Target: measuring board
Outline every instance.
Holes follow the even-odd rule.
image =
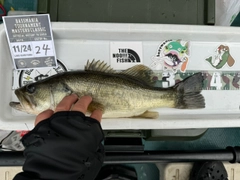
[[[179,72],[175,73],[175,74],[171,72],[154,72],[153,77],[153,78],[155,82],[155,86],[159,87],[163,87],[165,88],[170,87],[183,80],[186,78],[191,76],[197,73],[201,73],[203,77],[203,83],[202,90],[239,90],[240,84],[240,70],[239,72],[231,71],[221,71],[217,72],[213,71],[198,71],[200,72],[192,71],[186,71],[185,73]]]

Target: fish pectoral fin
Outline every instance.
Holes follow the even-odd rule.
[[[103,112],[104,112],[104,108],[105,109],[103,105],[100,103],[93,101],[92,101],[88,107],[88,110],[87,111],[91,113],[92,112],[95,110],[97,110],[97,109],[102,111]]]
[[[137,116],[133,116],[132,118],[144,118],[153,119],[157,119],[159,117],[159,113],[158,112],[150,111],[145,111],[145,112]]]

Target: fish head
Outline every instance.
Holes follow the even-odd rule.
[[[50,109],[54,110],[56,106],[62,99],[64,97],[67,95],[71,94],[71,91],[64,86],[64,84],[56,82],[48,82],[44,81],[42,82],[38,82],[32,83],[15,90],[16,95],[19,100],[19,102],[10,102],[10,106],[15,109],[21,111],[26,112],[30,114],[34,114],[36,115],[40,113],[45,110]]]

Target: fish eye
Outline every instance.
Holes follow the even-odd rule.
[[[28,93],[34,93],[36,89],[34,85],[32,84],[30,84],[26,86],[26,89]]]

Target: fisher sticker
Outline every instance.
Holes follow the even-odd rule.
[[[166,88],[174,86],[176,84],[175,77],[177,72],[179,71],[183,73],[186,71],[188,62],[189,60],[189,42],[184,41],[180,40],[167,40],[160,44],[158,48],[156,55],[152,58],[152,64],[149,66],[154,70],[161,70],[162,74],[159,76],[155,76],[154,75],[153,80],[155,80],[155,86]]]
[[[67,71],[67,69],[63,63],[61,61],[57,60],[57,62],[58,66],[55,68],[50,67],[46,68],[38,69],[20,70],[22,71],[16,70],[13,72],[14,80],[12,89],[16,89],[23,86],[27,84],[33,83],[40,80],[47,78],[53,75]]]
[[[220,45],[216,50],[214,55],[211,56],[205,59],[210,65],[216,69],[220,69],[224,67],[226,64],[230,67],[232,67],[235,63],[235,61],[233,57],[231,56],[229,47],[224,45]]]
[[[142,42],[111,42],[110,45],[110,56],[112,69],[113,68],[117,70],[123,70],[131,67],[135,65],[142,64]]]
[[[174,73],[176,73],[179,69],[181,72],[185,72],[186,70],[189,58],[189,42],[184,41],[180,40],[166,40],[159,46],[156,54],[152,59],[151,69],[152,68],[156,70],[171,71]]]

